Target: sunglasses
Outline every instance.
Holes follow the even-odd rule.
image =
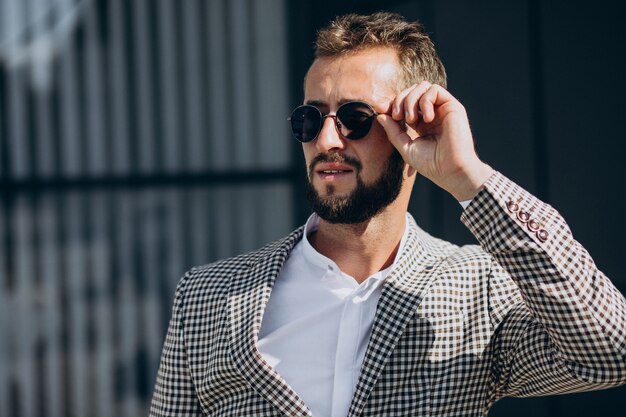
[[[303,143],[309,142],[315,139],[318,135],[322,128],[325,118],[329,117],[334,119],[336,131],[343,137],[352,140],[357,140],[366,136],[370,130],[374,120],[377,114],[369,104],[362,102],[355,101],[342,104],[337,110],[335,115],[323,115],[319,109],[312,105],[302,105],[294,109],[289,119],[293,135],[295,139]]]

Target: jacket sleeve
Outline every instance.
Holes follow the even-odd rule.
[[[185,284],[189,275],[186,275],[180,282],[177,288],[172,314],[162,353],[150,410],[150,417],[163,417],[167,416],[186,417],[197,417],[203,415],[189,368],[183,332],[183,298]]]
[[[499,312],[501,318],[496,324],[493,342],[494,350],[493,372],[497,396],[530,396],[589,390],[620,385],[626,381],[626,302],[622,294],[596,266],[588,253],[573,237],[566,223],[555,209],[539,200],[499,173],[495,173],[463,213],[462,220],[494,260],[490,279],[491,299],[494,304],[506,299],[506,304],[488,306],[494,312]],[[519,289],[521,303],[500,296],[498,288],[505,288],[500,284],[512,280]]]

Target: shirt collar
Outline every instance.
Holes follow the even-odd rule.
[[[306,223],[302,240],[302,252],[305,259],[309,262],[321,268],[333,270],[338,273],[342,273],[342,272],[336,263],[331,259],[320,253],[313,247],[308,239],[308,235],[317,230],[320,222],[320,217],[314,212],[308,219]],[[400,245],[393,262],[390,266],[373,274],[368,278],[374,278],[380,280],[384,280],[394,267],[399,256],[402,252],[404,248],[408,234],[409,228],[409,219],[408,214],[405,223],[405,229],[401,238]]]

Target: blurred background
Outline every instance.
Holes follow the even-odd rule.
[[[302,189],[304,173],[300,147],[290,137],[286,120],[291,109],[302,101],[302,78],[311,61],[314,32],[339,13],[390,10],[423,22],[433,38],[449,74],[449,89],[467,108],[481,158],[558,209],[599,266],[624,293],[626,285],[621,263],[625,248],[624,139],[626,78],[623,73],[626,35],[619,1],[598,0],[593,2],[521,0],[500,1],[420,0],[413,1],[241,0],[0,0],[0,417],[146,416],[176,283],[187,268],[246,251],[285,235],[309,215]],[[503,400],[495,406],[490,416],[624,416],[626,388],[568,396]],[[416,186],[410,210],[425,230],[459,244],[475,242],[459,221],[461,209],[453,199],[423,179]]]

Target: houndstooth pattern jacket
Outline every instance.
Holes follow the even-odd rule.
[[[411,220],[407,242],[384,286],[362,368],[348,416],[485,416],[494,402],[505,396],[529,396],[589,390],[621,385],[626,379],[626,303],[624,297],[596,267],[586,250],[574,240],[567,225],[556,211],[496,172],[460,218],[481,244],[459,247],[427,235]],[[165,342],[151,408],[150,416],[311,416],[311,411],[280,375],[264,362],[256,347],[262,317],[276,277],[291,249],[302,238],[302,227],[285,238],[251,253],[190,270],[181,280],[177,288],[172,317]]]

